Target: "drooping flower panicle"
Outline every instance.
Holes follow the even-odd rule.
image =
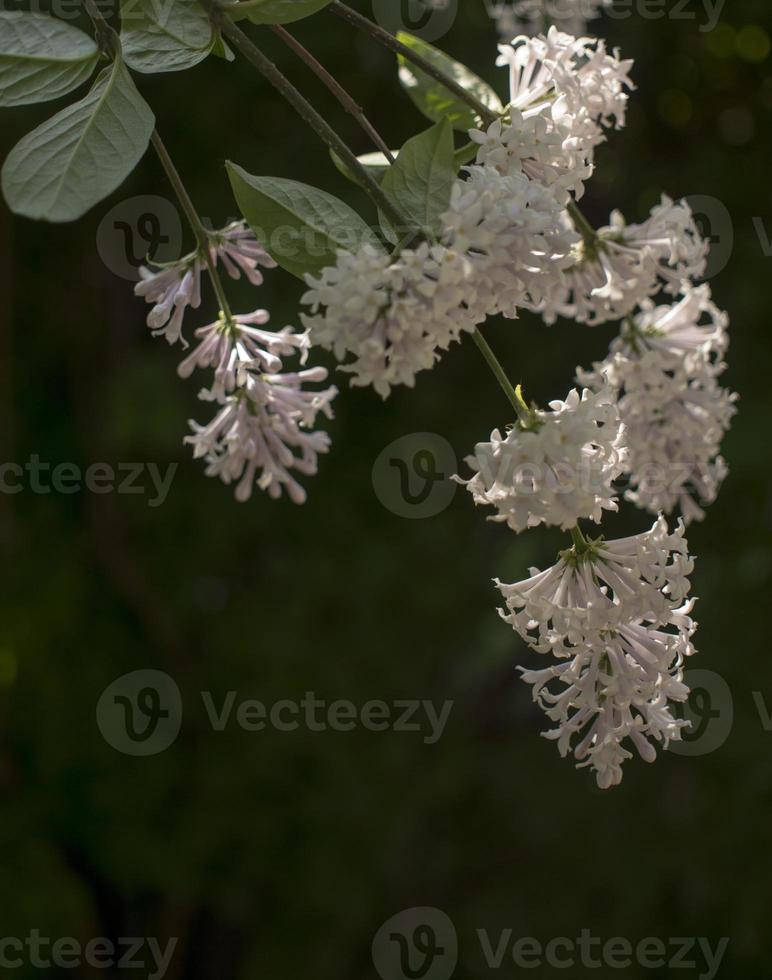
[[[521,670],[524,680],[533,686],[533,696],[556,727],[545,734],[556,741],[562,756],[572,753],[581,766],[592,766],[601,789],[621,783],[623,762],[632,756],[624,743],[628,738],[645,761],[654,761],[657,742],[665,749],[671,740],[678,740],[684,723],[674,717],[668,703],[684,701],[690,692],[683,682],[683,663],[694,651],[691,640],[696,627],[690,615],[694,604],[688,597],[688,577],[693,567],[681,522],[672,534],[661,517],[647,533],[615,541],[594,540],[565,552],[556,565],[542,572],[532,568],[530,579],[510,585],[497,583],[507,605],[503,617],[535,652],[553,657],[556,662],[541,670]]]

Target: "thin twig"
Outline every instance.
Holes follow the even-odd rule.
[[[362,108],[346,90],[314,56],[288,31],[280,25],[271,25],[273,31],[318,77],[349,114],[353,116],[372,141],[383,153],[391,164],[396,160],[394,156],[386,143],[366,116]]]
[[[429,60],[398,40],[395,36],[338,0],[335,0],[325,8],[366,33],[383,45],[401,55],[437,81],[474,110],[487,127],[498,119],[499,115],[465,89],[461,84],[437,67]]]
[[[204,261],[222,313],[228,323],[232,323],[233,317],[221,278],[211,254],[209,234],[204,226],[177,170],[156,128],[152,133],[151,141],[196,239],[199,252]]]
[[[339,156],[357,178],[365,190],[384,214],[396,228],[411,229],[416,223],[403,213],[381,187],[367,168],[363,166],[354,153],[337,133],[274,64],[235,23],[212,3],[207,3],[210,13],[222,32],[238,51],[261,72],[266,79],[296,111],[301,118],[312,128],[328,147]]]

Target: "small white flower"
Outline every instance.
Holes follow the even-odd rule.
[[[301,314],[302,323],[308,330],[313,343],[333,351],[340,362],[349,354],[354,358],[340,369],[352,375],[351,385],[372,385],[385,399],[394,385],[414,386],[417,372],[431,368],[439,357],[438,351],[446,349],[466,331],[472,331],[481,317],[467,306],[471,265],[465,257],[452,249],[424,243],[414,249],[405,249],[394,258],[366,244],[355,254],[340,250],[336,266],[323,269],[318,277],[305,276],[309,289],[301,300],[311,308],[312,315]]]
[[[511,585],[497,583],[508,607],[502,616],[537,653],[553,655],[558,662],[543,670],[522,670],[524,680],[533,685],[534,698],[558,726],[546,735],[557,742],[562,756],[572,752],[581,765],[592,766],[601,789],[621,782],[623,761],[632,755],[622,744],[628,737],[646,762],[657,757],[653,741],[667,748],[670,741],[679,739],[684,722],[674,719],[668,702],[686,700],[689,691],[682,682],[682,661],[694,652],[691,639],[696,628],[690,616],[694,600],[687,600],[692,563],[681,522],[672,535],[661,516],[649,532],[616,541],[589,541],[562,554],[558,564],[543,572],[532,569],[530,579]],[[555,693],[549,686],[554,682],[560,685]]]
[[[516,532],[543,524],[572,529],[579,519],[601,520],[603,510],[617,510],[613,481],[623,470],[623,431],[613,399],[607,392],[595,394],[586,388],[581,395],[573,388],[564,402],[552,401],[549,411],[535,411],[527,428],[518,422],[504,437],[497,429],[492,433],[490,442],[480,442],[466,462],[477,473],[466,484],[476,504],[494,506],[498,512],[491,520],[504,522]]]
[[[705,517],[698,500],[704,505],[714,502],[728,469],[720,453],[721,443],[734,415],[737,396],[719,386],[717,379],[726,367],[722,357],[727,348],[727,317],[711,302],[709,286],[686,288],[684,297],[673,306],[646,305],[611,346],[608,357],[590,372],[577,371],[580,382],[600,390],[610,386],[617,400],[620,417],[625,424],[628,449],[626,468],[631,484],[625,498],[653,513],[670,512],[678,507],[687,522]]]
[[[522,172],[549,190],[561,204],[566,204],[572,193],[578,200],[583,195],[585,183],[593,173],[592,150],[584,146],[575,136],[570,117],[557,113],[552,103],[535,113],[525,115],[517,109],[512,109],[509,122],[505,124],[501,119],[494,121],[486,131],[470,131],[470,138],[479,145],[476,161],[479,165],[493,168],[501,174],[508,176]]]

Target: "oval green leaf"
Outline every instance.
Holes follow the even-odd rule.
[[[421,230],[430,234],[439,230],[439,218],[449,207],[452,186],[457,174],[454,155],[453,130],[447,116],[430,129],[408,140],[400,151],[395,162],[389,169],[381,181],[381,188],[413,219]]]
[[[380,248],[378,238],[358,213],[342,201],[324,191],[296,181],[280,178],[253,176],[229,161],[226,166],[235,197],[242,214],[261,243],[281,267],[300,278],[306,273],[317,274],[324,268],[335,264],[338,249],[355,250],[365,243]]]
[[[161,73],[188,69],[198,64],[206,58],[215,43],[214,29],[206,13],[197,0],[121,0],[121,41],[123,57],[127,65],[134,70],[143,73]]]
[[[75,220],[118,187],[134,168],[146,150],[154,125],[153,113],[141,97],[123,63],[119,60],[99,74],[91,90],[85,98],[57,114],[21,140],[11,151],[2,169],[2,191],[12,211],[30,218],[59,222]]]
[[[0,108],[43,102],[57,98],[68,93],[84,82],[92,73],[98,61],[98,48],[93,39],[79,29],[45,14],[19,11],[0,11]]]
[[[439,82],[405,59],[404,55],[399,55],[399,80],[416,106],[424,115],[435,122],[447,117],[455,129],[465,132],[479,127],[481,120],[471,107],[460,101],[456,95]],[[427,42],[406,32],[399,32],[397,36],[401,42],[429,61],[460,84],[485,106],[498,115],[504,114],[504,107],[495,91],[485,82],[470,70]]]

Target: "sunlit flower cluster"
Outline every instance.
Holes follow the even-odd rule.
[[[656,759],[656,744],[666,749],[671,740],[678,740],[685,722],[675,719],[670,704],[685,701],[689,689],[681,682],[684,658],[694,653],[691,640],[695,627],[690,615],[694,602],[688,598],[689,576],[693,568],[681,523],[672,534],[661,517],[647,533],[614,541],[582,541],[562,554],[557,564],[544,571],[532,569],[529,579],[510,585],[497,583],[507,605],[503,617],[535,652],[552,657],[555,662],[540,670],[521,669],[524,680],[533,686],[533,695],[555,727],[544,734],[557,742],[561,755],[573,754],[580,766],[592,766],[601,789],[621,783],[623,762],[631,757],[627,740],[647,763]]]
[[[578,371],[581,382],[600,390],[614,390],[620,418],[625,424],[629,449],[625,470],[632,484],[625,497],[653,514],[679,509],[686,522],[704,517],[703,505],[714,502],[727,469],[719,447],[735,413],[736,396],[720,386],[717,379],[726,368],[723,358],[728,342],[728,318],[711,300],[708,285],[686,289],[682,300],[667,307],[646,303],[639,314],[628,322],[619,338],[612,343],[608,357],[590,372]]]
[[[531,411],[527,421],[515,423],[504,437],[497,429],[492,433],[490,441],[479,443],[466,462],[476,473],[466,484],[476,504],[494,506],[498,512],[490,520],[505,522],[515,532],[542,524],[555,525],[569,531],[581,518],[600,523],[603,510],[617,510],[613,481],[624,471],[624,432],[611,393],[602,391],[597,395],[586,389],[581,394],[574,388],[564,401],[550,402],[550,411]]]

